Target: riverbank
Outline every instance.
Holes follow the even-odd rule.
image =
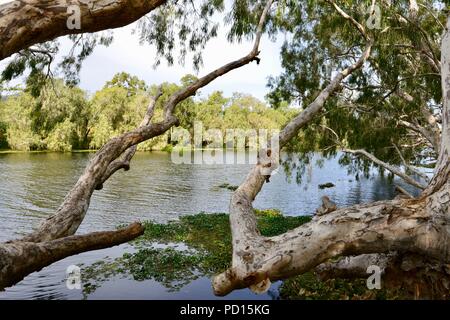
[[[96,150],[79,150],[63,151],[43,150],[30,150],[26,151],[18,150],[6,149],[2,149],[1,151],[0,149],[0,154],[28,154],[26,153],[35,154],[55,153],[62,153],[60,154],[67,153],[94,153],[98,151]]]
[[[220,150],[224,152],[235,151],[240,152],[244,151],[236,148],[237,147],[231,148],[226,147],[222,148],[208,148],[204,147],[200,148],[190,147],[181,147],[170,145],[166,145],[161,148],[154,148],[147,150],[140,150],[138,147],[138,152],[144,152],[148,153],[155,152],[162,152],[171,153],[174,149],[177,151],[215,151]],[[4,149],[0,149],[0,154],[5,153],[3,154],[13,153],[11,154],[18,153],[62,153],[60,154],[69,153],[95,153],[100,149],[77,149],[65,151],[51,150],[50,149],[44,150],[26,150]],[[249,152],[250,150],[249,148],[245,148],[245,152]]]

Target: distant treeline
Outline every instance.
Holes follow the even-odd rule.
[[[85,149],[98,149],[111,138],[133,129],[140,123],[147,108],[150,96],[156,92],[157,85],[148,86],[141,80],[126,73],[119,73],[100,90],[91,97],[78,87],[69,87],[59,80],[49,81],[37,97],[25,89],[15,94],[4,96],[0,101],[0,149],[7,149],[27,151],[36,150],[67,151]],[[217,91],[204,98],[190,98],[182,102],[177,109],[177,115],[183,128],[193,130],[194,121],[201,121],[205,130],[212,128],[224,131],[229,128],[238,129],[280,129],[296,111],[285,106],[274,109],[249,94],[234,93],[232,97],[224,97],[222,92]],[[163,95],[158,101],[154,119],[162,119],[162,107],[170,95],[181,87],[188,85],[195,77],[188,74],[181,79],[181,84],[162,83]],[[161,150],[170,146],[169,134],[167,134],[138,145],[140,150]]]

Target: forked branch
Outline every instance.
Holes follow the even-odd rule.
[[[217,295],[224,295],[237,288],[249,287],[256,292],[264,292],[270,285],[270,280],[276,279],[281,276],[280,269],[289,264],[291,257],[280,252],[272,251],[266,251],[281,243],[261,237],[257,227],[256,218],[252,203],[266,181],[267,169],[273,170],[277,169],[271,164],[277,162],[273,160],[280,155],[274,150],[270,150],[268,163],[260,162],[253,168],[244,181],[233,194],[230,205],[230,221],[232,233],[233,249],[232,267],[228,270],[214,278],[213,287]],[[284,127],[279,136],[279,148],[285,146],[298,132],[304,126],[312,120],[315,115],[319,114],[328,98],[339,89],[342,81],[356,70],[362,67],[370,55],[373,40],[369,40],[359,59],[353,64],[338,73],[310,105]],[[263,263],[267,267],[262,267]]]
[[[134,130],[121,135],[110,140],[96,153],[75,185],[67,195],[56,213],[48,218],[32,233],[18,240],[0,244],[0,289],[5,285],[10,285],[21,279],[27,274],[40,269],[55,261],[76,253],[110,246],[129,241],[142,234],[142,225],[134,224],[122,231],[103,233],[96,233],[84,236],[73,236],[82,222],[89,207],[91,196],[96,189],[100,189],[104,182],[120,168],[128,169],[130,161],[136,151],[137,144],[165,133],[174,125],[178,125],[179,121],[173,113],[178,103],[195,94],[198,90],[224,74],[255,61],[259,62],[259,45],[265,23],[273,1],[269,0],[264,9],[260,19],[254,44],[249,54],[237,60],[230,62],[195,81],[190,85],[174,93],[164,107],[164,119],[159,122],[151,122],[157,100],[161,94],[161,91],[151,100],[145,116],[140,126]],[[105,236],[110,237],[107,242]]]

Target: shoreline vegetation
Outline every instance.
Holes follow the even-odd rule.
[[[137,152],[149,153],[154,152],[165,152],[169,153],[175,150],[178,151],[212,151],[216,150],[231,151],[235,151],[239,149],[235,148],[199,148],[191,147],[193,148],[186,147],[184,148],[171,145],[162,148],[158,148],[149,150],[138,150]],[[100,149],[75,149],[66,151],[60,150],[52,150],[48,149],[40,150],[24,150],[4,149],[0,149],[0,154],[3,153],[95,153]],[[246,147],[245,152],[250,151],[250,149]]]
[[[171,95],[194,81],[197,77],[190,75],[183,76],[179,84],[165,83],[159,85],[148,85],[143,81],[127,73],[119,73],[106,83],[102,89],[91,95],[77,87],[69,87],[61,80],[55,80],[50,84],[45,85],[37,97],[24,88],[0,97],[0,150],[29,151],[51,151],[98,150],[109,140],[137,127],[145,113],[151,97],[161,86],[163,94],[156,104],[153,121],[157,122],[163,120],[163,107]],[[225,137],[227,130],[255,130],[264,129],[269,133],[280,129],[299,111],[285,103],[275,108],[249,94],[243,93],[235,93],[230,97],[225,97],[222,92],[217,91],[207,95],[199,95],[187,99],[178,106],[175,116],[179,119],[179,126],[192,136],[196,129],[195,122],[201,123],[201,133],[206,132],[211,129],[219,130]],[[170,139],[170,131],[138,145],[138,151],[158,151],[171,150],[176,143]],[[202,140],[202,146],[207,147],[209,142]]]
[[[122,257],[114,259],[101,260],[91,265],[83,267],[83,293],[85,298],[112,277],[126,277],[135,281],[155,280],[167,288],[168,292],[175,292],[197,279],[204,277],[210,277],[228,268],[230,264],[232,251],[231,244],[231,232],[229,224],[229,215],[224,213],[202,213],[182,216],[177,220],[164,224],[160,224],[150,221],[144,222],[145,230],[143,235],[130,243],[136,250],[130,253],[124,253]],[[308,300],[339,299],[400,299],[406,296],[402,290],[368,290],[366,284],[366,279],[354,279],[350,280],[338,279],[321,280],[313,271],[284,280],[278,288],[279,299],[304,299]],[[277,209],[256,210],[258,226],[263,236],[275,236],[297,227],[311,220],[312,216],[290,216],[284,215]]]

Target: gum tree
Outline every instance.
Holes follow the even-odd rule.
[[[138,128],[110,140],[100,149],[90,161],[85,170],[56,212],[45,220],[34,232],[20,239],[14,240],[0,245],[0,287],[4,288],[19,281],[26,275],[63,258],[81,252],[108,247],[132,240],[143,233],[143,226],[138,222],[117,231],[95,233],[84,235],[74,235],[86,215],[93,192],[102,189],[104,183],[119,169],[129,170],[130,162],[136,151],[137,144],[161,135],[168,131],[172,127],[180,124],[175,114],[175,109],[179,103],[192,96],[200,89],[224,74],[255,61],[259,62],[259,45],[267,16],[273,1],[269,1],[262,10],[261,17],[257,30],[253,48],[248,54],[241,58],[226,64],[203,77],[196,79],[170,96],[163,108],[163,121],[152,122],[156,102],[162,94],[160,90],[151,100],[143,120]]]
[[[274,149],[261,150],[259,161],[233,195],[230,204],[230,218],[233,246],[232,267],[214,278],[213,287],[216,294],[224,295],[238,288],[249,287],[257,293],[267,290],[271,282],[305,272],[317,267],[324,272],[361,270],[368,263],[398,263],[411,269],[432,266],[440,277],[439,289],[448,285],[447,265],[450,257],[449,238],[449,210],[450,195],[448,188],[449,161],[448,152],[450,135],[449,126],[450,72],[449,21],[441,41],[441,58],[426,33],[417,39],[404,40],[441,78],[442,87],[433,97],[442,104],[440,125],[427,116],[433,135],[427,140],[437,154],[434,174],[417,199],[397,199],[338,209],[284,234],[274,237],[262,237],[257,228],[252,202],[268,180],[267,175],[274,169],[278,152]],[[136,129],[109,140],[89,162],[84,172],[57,211],[29,235],[0,245],[0,287],[12,285],[28,274],[69,255],[110,246],[128,241],[142,234],[143,228],[138,222],[120,230],[82,235],[74,235],[88,210],[91,196],[119,169],[129,169],[137,144],[162,134],[180,123],[175,114],[177,105],[220,76],[254,61],[260,63],[258,47],[263,31],[273,35],[280,30],[295,33],[297,24],[310,29],[310,45],[329,44],[314,39],[314,31],[326,25],[328,17],[341,26],[336,47],[348,51],[332,53],[336,57],[341,56],[332,72],[322,73],[316,69],[322,64],[327,66],[327,54],[316,60],[299,61],[300,71],[305,73],[306,88],[296,77],[300,74],[291,73],[291,79],[282,79],[275,85],[281,89],[292,80],[301,93],[301,111],[281,130],[279,147],[287,147],[298,139],[300,131],[305,130],[323,116],[322,112],[337,109],[340,95],[351,91],[367,93],[364,89],[372,89],[369,80],[390,83],[389,70],[380,61],[384,54],[388,59],[392,53],[380,51],[383,31],[368,29],[361,16],[353,16],[333,1],[320,2],[317,7],[320,11],[306,17],[312,23],[303,25],[298,21],[291,21],[292,13],[301,12],[297,6],[300,2],[313,9],[312,2],[281,1],[274,4],[270,0],[265,3],[236,1],[228,18],[232,21],[231,36],[239,38],[253,34],[254,46],[250,53],[217,69],[203,77],[196,79],[170,96],[163,108],[164,117],[162,121],[152,121],[156,102],[161,95],[160,91],[152,98],[141,125]],[[0,6],[0,28],[2,36],[2,58],[58,36],[83,32],[98,31],[131,23],[164,2],[155,1],[80,1],[86,28],[76,31],[65,29],[67,1],[39,3],[35,1],[18,1]],[[146,31],[141,34],[143,39],[156,43],[158,49],[171,63],[174,38],[167,20],[158,20],[170,11],[170,4],[165,4],[159,13],[143,23]],[[410,16],[400,15],[398,23],[422,27],[418,14],[418,4],[414,0],[401,2],[398,8],[386,2],[382,2],[391,19],[396,17],[396,12],[408,8]],[[366,151],[349,149],[354,145],[345,141],[334,129],[324,125],[333,135],[337,145],[349,152],[360,154],[400,176],[401,171]],[[202,6],[202,14],[208,16],[221,6],[221,0]],[[9,75],[19,74],[25,70],[24,64],[16,64],[9,69]],[[396,94],[407,102],[413,94],[397,90]],[[182,28],[178,38],[186,40],[190,31]],[[214,26],[206,25],[207,35],[214,36]],[[193,37],[193,45],[202,47],[203,41]],[[172,10],[176,19],[183,17],[182,13]],[[332,258],[344,257],[336,263],[327,262]],[[362,88],[352,86],[359,81],[364,81]],[[384,86],[371,94],[390,89]],[[15,36],[18,30],[24,30],[21,37]],[[300,36],[297,40],[305,45],[305,39]],[[276,92],[274,98],[286,98]],[[376,80],[369,78],[372,73],[378,76]],[[379,114],[371,115],[372,119],[378,119]],[[37,21],[25,25],[23,21]],[[200,62],[200,55],[193,62]],[[181,57],[187,53],[181,49]],[[161,37],[154,38],[160,31]],[[156,25],[162,29],[152,29]]]

